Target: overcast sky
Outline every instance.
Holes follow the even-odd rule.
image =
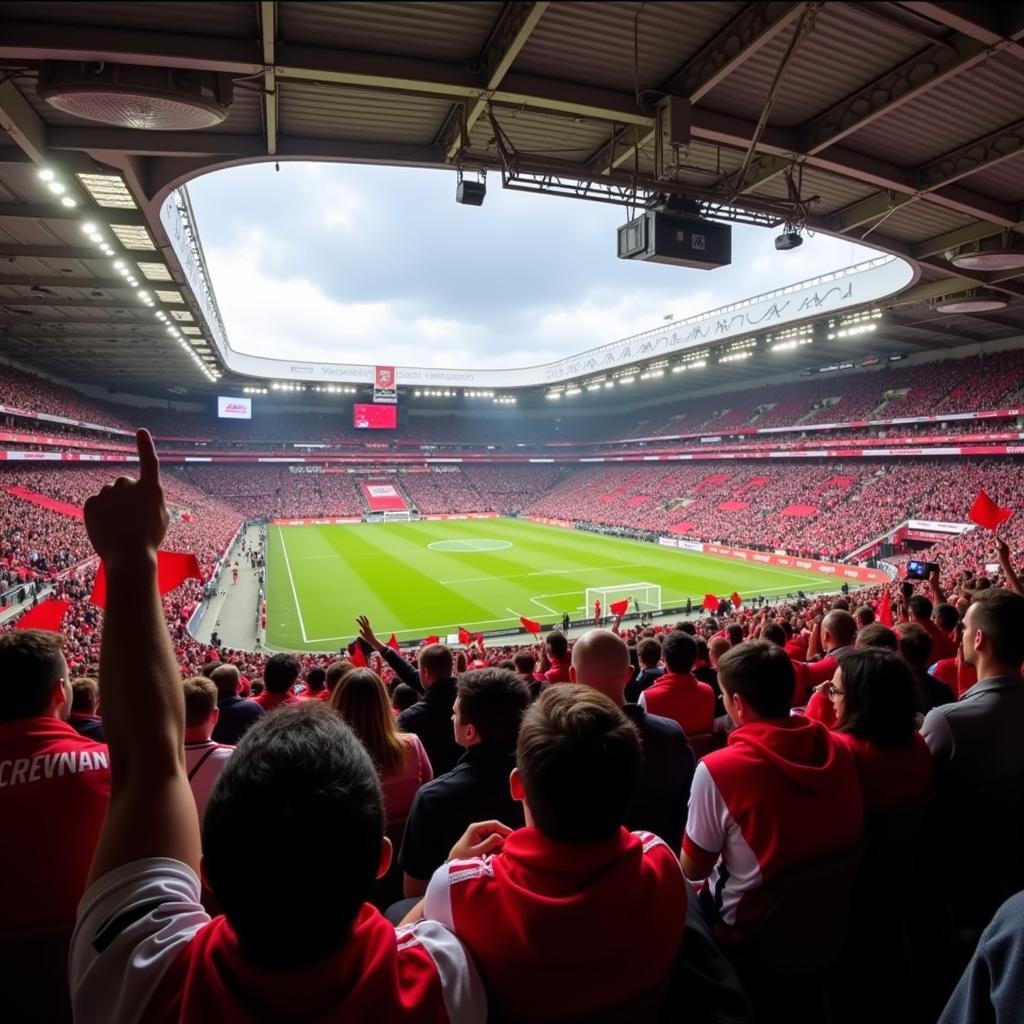
[[[455,204],[455,176],[451,172],[332,164],[282,163],[278,173],[271,163],[226,170],[201,178],[188,186],[231,346],[242,353],[325,361],[477,368],[511,367],[544,362],[658,326],[667,313],[680,318],[871,257],[874,251],[823,236],[808,239],[797,252],[775,253],[772,230],[733,226],[733,266],[713,271],[698,271],[616,259],[616,227],[628,218],[624,207],[502,190],[498,175],[491,175],[483,208]]]

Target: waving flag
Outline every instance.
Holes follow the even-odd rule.
[[[629,598],[614,602],[609,605],[609,609],[612,614],[616,616],[625,615],[628,610],[629,602]]]
[[[356,644],[349,659],[355,667],[363,668],[367,666],[366,658],[360,645]]]
[[[483,646],[485,638],[484,637],[484,633],[480,632],[474,635],[474,640],[478,645]]]
[[[459,643],[468,645],[472,639],[471,635],[468,630],[460,626],[458,633],[458,637]]]
[[[1012,516],[1013,510],[1009,508],[1002,508],[988,496],[985,491],[981,489],[969,513],[969,518],[977,524],[987,529],[994,530]]]
[[[706,594],[703,603],[703,608],[711,612],[716,612],[719,606],[719,600],[717,596],[710,594]]]
[[[400,650],[398,641],[395,634],[393,633],[388,641],[387,646],[391,649],[397,653]]]
[[[892,628],[894,624],[891,601],[891,594],[887,588],[883,594],[879,608],[878,615],[878,619],[882,625]]]
[[[439,643],[439,637],[436,635],[427,636],[423,642],[428,645],[436,644]]]
[[[187,553],[167,551],[158,551],[157,578],[159,592],[161,596],[168,594],[189,578],[202,579],[202,575],[196,555]],[[104,608],[106,597],[106,582],[104,566],[101,562],[90,598],[91,603]]]
[[[524,629],[533,634],[539,634],[542,628],[541,624],[524,616],[520,616],[520,623]]]
[[[69,600],[50,599],[41,603],[21,616],[15,627],[19,630],[42,630],[55,632],[59,631],[65,615],[71,604]]]
[[[734,591],[731,596],[732,603],[735,608],[739,608],[742,603],[742,598],[739,593]]]

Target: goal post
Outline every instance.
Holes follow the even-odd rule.
[[[405,509],[403,510],[385,510],[383,513],[385,522],[409,522],[413,519],[410,510]]]
[[[610,617],[613,613],[609,610],[612,604],[627,599],[629,603],[628,613],[641,612],[656,612],[662,609],[662,593],[660,585],[643,582],[605,587],[591,587],[586,589],[584,607],[586,616],[592,615],[596,600],[600,600],[602,608],[602,617]]]

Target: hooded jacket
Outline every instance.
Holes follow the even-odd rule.
[[[759,917],[769,899],[763,888],[782,871],[851,850],[863,837],[863,805],[853,756],[822,724],[797,716],[746,724],[732,732],[726,747],[705,756],[694,778],[684,851],[689,846],[722,854],[707,883],[722,921],[740,930]]]

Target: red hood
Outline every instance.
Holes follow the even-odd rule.
[[[826,727],[801,715],[787,718],[768,720],[744,725],[730,734],[728,741],[730,746],[748,746],[770,765],[800,787],[812,793],[819,793],[829,785],[837,754],[837,748]]]

